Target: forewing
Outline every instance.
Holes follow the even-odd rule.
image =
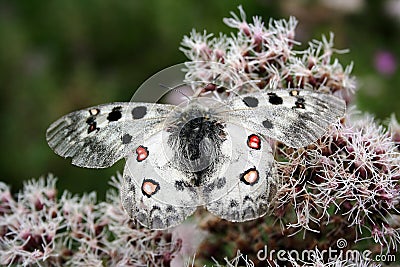
[[[246,221],[261,217],[268,212],[270,203],[276,189],[276,177],[274,177],[274,160],[269,142],[261,135],[236,125],[228,123],[225,129],[227,133],[226,140],[223,149],[223,154],[230,154],[230,161],[226,162],[227,168],[223,168],[224,172],[214,179],[214,183],[204,188],[203,193],[206,203],[206,208],[212,213],[220,217],[230,221]]]
[[[228,121],[245,127],[253,131],[278,140],[289,146],[297,148],[305,146],[315,141],[325,133],[329,125],[336,121],[344,115],[346,105],[344,101],[332,95],[324,94],[313,91],[291,89],[293,90],[269,90],[235,97],[227,102],[225,107],[221,109],[219,114],[225,117]]]
[[[121,103],[115,103],[105,104],[73,112],[62,117],[49,126],[46,133],[46,138],[49,145],[59,156],[72,158],[72,164],[82,167],[93,168],[104,168],[110,166],[130,152],[133,144],[142,138],[144,134],[151,134],[162,130],[164,120],[169,113],[176,106],[163,104],[123,102]]]
[[[190,176],[182,172],[178,169],[174,167],[173,160],[174,151],[168,144],[169,133],[162,131],[138,143],[134,149],[135,153],[129,156],[125,166],[121,188],[121,200],[124,208],[131,218],[136,218],[138,222],[147,227],[154,229],[165,229],[177,225],[183,221],[194,212],[199,204],[199,199],[195,190],[183,185],[186,181],[190,180]]]

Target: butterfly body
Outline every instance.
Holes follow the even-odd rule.
[[[277,178],[275,173],[273,152],[269,140],[276,139],[291,147],[301,147],[311,143],[321,136],[329,125],[343,115],[346,103],[336,97],[305,90],[293,90],[270,90],[234,97],[221,101],[205,98],[194,98],[185,106],[145,103],[114,103],[102,105],[71,113],[58,120],[50,126],[47,132],[47,139],[50,146],[56,153],[66,157],[72,157],[72,163],[79,166],[94,168],[108,167],[121,158],[125,158],[126,162],[121,187],[121,201],[124,208],[130,216],[146,226],[155,229],[164,229],[178,224],[194,212],[198,206],[203,206],[210,212],[224,219],[232,221],[245,221],[264,216],[268,211],[277,186]]]
[[[222,150],[222,144],[226,139],[225,124],[213,114],[213,110],[197,102],[191,102],[182,110],[172,115],[175,119],[166,127],[166,131],[170,134],[167,143],[171,148],[175,148],[173,162],[176,162],[176,168],[185,173],[187,177],[193,177],[189,180],[189,184],[197,187],[204,183],[208,173],[214,173],[219,163],[224,157]]]

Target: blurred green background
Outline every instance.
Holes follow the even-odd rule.
[[[129,101],[137,87],[150,76],[165,67],[182,62],[186,59],[178,48],[183,37],[193,28],[215,33],[232,31],[222,22],[222,17],[228,17],[231,10],[238,14],[237,5],[242,4],[250,20],[253,15],[261,15],[267,23],[270,18],[287,18],[293,14],[300,21],[295,36],[304,46],[313,38],[320,39],[322,34],[335,33],[335,46],[340,49],[349,48],[351,53],[338,56],[344,66],[354,61],[353,73],[358,79],[360,89],[357,94],[357,103],[360,109],[374,113],[379,119],[386,119],[393,111],[400,117],[399,95],[400,78],[397,65],[400,52],[400,0],[369,1],[357,0],[289,0],[283,1],[185,0],[139,1],[117,0],[112,1],[94,0],[60,0],[56,1],[0,1],[0,83],[1,93],[0,118],[1,122],[0,139],[1,154],[0,163],[0,180],[12,185],[14,191],[21,189],[22,181],[52,172],[59,178],[58,185],[61,190],[67,189],[75,193],[96,190],[102,199],[110,177],[123,168],[123,160],[112,168],[100,170],[83,169],[71,165],[69,161],[58,156],[46,145],[45,132],[50,123],[67,113],[85,107],[115,101]]]

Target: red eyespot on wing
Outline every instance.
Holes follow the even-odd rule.
[[[247,144],[250,148],[258,150],[261,149],[261,140],[259,136],[254,134],[253,134],[249,136],[248,137]]]
[[[150,197],[155,194],[159,191],[160,187],[159,183],[151,179],[144,179],[142,185],[141,189],[143,194],[148,197]]]
[[[250,168],[240,175],[240,181],[241,181],[247,185],[253,185],[257,183],[259,179],[259,173],[257,169],[255,168]]]
[[[137,161],[140,162],[146,159],[147,158],[149,153],[147,147],[141,146],[140,146],[136,149],[137,157]]]

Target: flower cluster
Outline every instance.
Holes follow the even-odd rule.
[[[350,102],[357,86],[354,77],[350,76],[352,64],[344,68],[337,59],[332,58],[335,53],[346,52],[333,48],[333,33],[329,39],[323,37],[321,41],[315,40],[309,43],[308,49],[302,50],[295,50],[295,45],[299,43],[295,39],[295,30],[297,22],[293,16],[288,20],[270,20],[267,28],[260,17],[254,17],[252,23],[248,23],[243,9],[239,6],[240,16],[232,13],[233,18],[225,18],[224,22],[229,26],[238,30],[237,34],[228,36],[221,34],[217,37],[206,32],[200,33],[193,30],[190,35],[184,37],[181,49],[190,61],[186,63],[187,67],[186,80],[191,82],[200,81],[207,81],[234,90],[238,93],[259,89],[292,88],[301,88],[332,93]],[[216,90],[211,92],[219,99],[221,91]],[[209,94],[210,90],[200,93]],[[249,83],[254,86],[242,86]]]
[[[353,240],[371,238],[383,248],[397,251],[400,240],[399,221],[394,219],[399,215],[400,189],[398,181],[400,177],[400,155],[390,133],[381,126],[374,122],[373,118],[368,115],[357,116],[349,111],[344,122],[335,124],[330,128],[329,132],[314,144],[303,150],[291,151],[287,148],[282,148],[279,153],[283,154],[289,161],[285,163],[280,163],[279,169],[285,181],[277,202],[276,216],[281,219],[285,218],[286,212],[293,207],[297,217],[295,223],[288,223],[289,227],[320,232],[322,223],[328,229],[339,223],[349,229],[354,229],[351,234],[360,236],[347,237]],[[333,238],[332,242],[343,236],[344,232],[339,231],[328,238]]]
[[[24,187],[15,200],[10,193],[10,189],[4,183],[0,183],[0,265],[36,266],[171,266],[175,255],[179,253],[183,241],[179,239],[172,239],[172,234],[167,232],[147,230],[137,225],[126,215],[120,204],[118,191],[113,189],[108,192],[106,202],[97,203],[95,192],[78,197],[65,192],[58,199],[55,185],[56,179],[49,174],[46,181],[43,177],[37,181],[32,180],[24,184]],[[119,182],[115,178],[114,183],[116,187]]]

